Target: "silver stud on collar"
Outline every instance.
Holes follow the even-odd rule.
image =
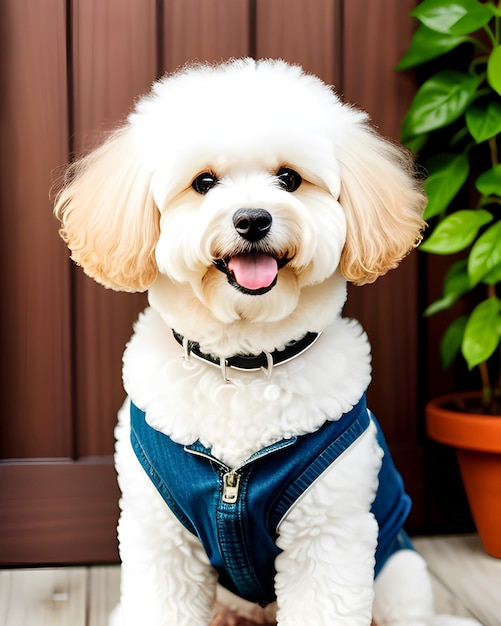
[[[183,337],[182,343],[183,351],[182,362],[184,368],[189,370],[195,368],[195,363],[193,362],[189,339],[187,337]]]
[[[267,351],[263,351],[267,360],[266,367],[261,367],[261,371],[263,372],[266,379],[266,380],[270,381],[272,376],[274,364],[273,357],[271,353]]]

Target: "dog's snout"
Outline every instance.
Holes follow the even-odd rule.
[[[236,231],[245,239],[252,242],[258,241],[264,238],[270,230],[272,223],[272,217],[270,213],[263,209],[251,209],[243,208],[236,211],[233,217],[233,223]]]

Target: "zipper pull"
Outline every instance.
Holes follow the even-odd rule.
[[[224,503],[233,504],[237,501],[239,493],[240,483],[240,474],[234,470],[224,474],[222,477],[223,481],[223,485],[222,500]]]

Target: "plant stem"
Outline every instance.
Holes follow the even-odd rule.
[[[487,363],[483,362],[479,366],[482,384],[483,402],[484,407],[487,411],[491,407],[491,403],[495,394],[494,391],[495,385],[491,383],[489,375]],[[488,142],[492,167],[495,167],[499,162],[497,144],[497,135],[488,140]],[[489,298],[496,297],[496,290],[495,285],[487,285],[487,295]],[[496,18],[496,36],[499,40],[499,19]],[[501,386],[501,372],[498,384]]]
[[[501,394],[501,368],[500,370],[498,380],[495,386],[494,391],[494,395],[499,397],[499,394]],[[501,361],[501,346],[499,351],[500,353],[500,363]]]
[[[496,135],[488,140],[489,146],[492,165],[494,168],[494,166],[498,165],[498,155],[497,148]]]
[[[484,30],[488,36],[494,48],[497,44],[497,38],[493,33],[491,29],[488,25],[487,25],[483,27]]]
[[[482,384],[482,400],[484,408],[488,409],[492,398],[492,392],[488,370],[487,363],[483,362],[478,365],[480,373]]]

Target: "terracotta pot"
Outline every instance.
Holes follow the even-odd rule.
[[[501,558],[501,416],[490,416],[481,414],[463,413],[444,407],[448,405],[458,394],[439,397],[426,405],[427,431],[429,437],[438,442],[449,445],[455,448],[466,493],[474,521],[486,552],[492,556]],[[472,397],[473,393],[461,395]]]

